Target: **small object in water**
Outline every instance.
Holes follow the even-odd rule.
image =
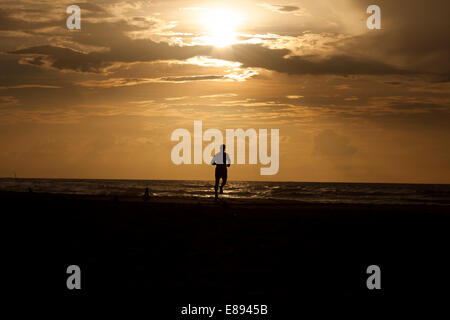
[[[145,193],[142,198],[143,198],[144,201],[148,201],[150,198],[148,186],[145,190]]]
[[[116,194],[113,198],[114,203],[115,202],[119,202],[118,196]]]
[[[31,187],[29,187],[28,190],[29,193],[33,193],[33,191]]]

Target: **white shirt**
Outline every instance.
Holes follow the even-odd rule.
[[[211,164],[215,164],[213,163],[219,164],[223,164],[223,152],[218,152],[212,159]],[[227,164],[231,164],[231,161],[229,156],[228,153],[224,153],[226,154],[226,162]]]

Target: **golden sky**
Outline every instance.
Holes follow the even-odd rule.
[[[202,120],[204,129],[280,129],[279,173],[272,176],[260,176],[260,165],[233,165],[229,174],[231,180],[387,182],[450,183],[450,50],[448,13],[450,4],[447,0],[423,0],[371,1],[360,0],[262,1],[180,1],[176,0],[126,1],[103,0],[77,3],[66,1],[2,0],[0,9],[0,176],[9,177],[16,172],[19,177],[141,179],[212,179],[214,169],[207,165],[174,165],[169,156],[176,143],[170,140],[171,133],[179,127],[193,131],[193,120]],[[381,7],[381,30],[368,30],[366,8],[373,3]],[[66,7],[75,4],[81,8],[81,30],[68,30]]]

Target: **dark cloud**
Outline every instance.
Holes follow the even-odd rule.
[[[92,46],[103,47],[108,50],[105,52],[91,52],[87,53],[76,51],[72,49],[48,45],[31,47],[23,49],[11,51],[8,53],[27,55],[36,55],[45,56],[49,61],[52,67],[63,70],[71,70],[83,72],[103,72],[105,68],[110,66],[116,62],[147,62],[159,60],[184,60],[196,56],[209,54],[212,48],[208,46],[190,46],[182,47],[173,45],[163,42],[156,42],[146,39],[131,39],[126,34],[127,32],[145,30],[148,26],[141,27],[128,24],[125,20],[115,22],[93,23],[83,23],[82,32],[71,33],[73,41],[78,44]],[[43,57],[37,57],[32,60],[26,62],[36,65],[42,62]]]
[[[396,102],[393,102],[386,105],[386,107],[399,110],[420,110],[425,111],[438,110],[444,108],[444,106],[440,104],[433,103],[419,102],[409,102],[400,101]]]
[[[39,60],[39,57],[25,57],[9,54],[0,54],[0,87],[8,87],[26,84],[41,84],[58,86],[71,80],[63,74],[53,72],[49,72],[41,67],[45,62],[46,56]],[[26,59],[26,61],[22,60]]]
[[[300,8],[296,6],[286,5],[272,5],[277,8],[277,11],[284,12],[291,12],[298,11]]]
[[[104,68],[112,64],[92,55],[74,51],[72,49],[56,47],[48,45],[43,46],[39,46],[9,52],[15,54],[31,54],[44,55],[49,57],[52,66],[58,69],[65,69],[86,72],[99,72]],[[42,64],[42,57],[37,57],[30,61],[31,64],[38,65]]]
[[[222,80],[226,79],[226,77],[221,75],[199,75],[197,76],[187,76],[169,77],[165,77],[160,79],[163,81],[183,82],[194,81],[198,81],[217,80]]]
[[[297,6],[291,5],[287,5],[269,4],[261,4],[259,5],[265,8],[274,12],[281,13],[288,13],[300,11],[301,11],[305,10]]]
[[[283,73],[296,74],[337,74],[341,75],[354,74],[393,74],[406,73],[404,71],[373,59],[353,57],[349,54],[341,54],[323,58],[312,56],[296,56],[284,57],[292,53],[287,49],[271,49],[257,44],[240,44],[220,50],[207,46],[177,46],[162,42],[157,42],[146,39],[131,39],[126,33],[136,31],[146,31],[156,23],[143,17],[134,17],[133,21],[140,22],[136,25],[131,24],[125,20],[98,23],[84,22],[82,26],[82,32],[72,32],[69,36],[75,44],[103,47],[108,51],[86,53],[67,48],[63,48],[50,45],[36,46],[10,52],[16,54],[38,55],[27,60],[26,63],[38,66],[44,65],[44,59],[48,60],[50,65],[58,69],[85,72],[101,72],[116,62],[144,62],[160,60],[183,60],[200,55],[241,62],[246,67],[258,67]],[[25,29],[36,27],[35,23],[29,26],[25,21],[10,18],[11,13],[0,12],[0,17],[4,18],[4,24],[15,29]],[[90,12],[104,13],[103,9],[94,4],[80,3],[79,5]],[[282,11],[289,12],[299,9],[295,6],[279,6],[277,8]]]
[[[293,74],[336,74],[340,75],[359,74],[403,74],[408,72],[371,59],[351,57],[352,56],[339,55],[323,58],[315,56],[294,56],[284,57],[292,53],[287,49],[271,49],[261,45],[251,44],[238,44],[220,51],[214,50],[213,57],[228,60],[243,62],[244,67],[257,67],[284,73]]]
[[[450,43],[448,33],[450,29],[450,21],[447,16],[450,9],[450,2],[446,0],[435,0],[431,2],[421,1],[400,0],[396,1],[380,0],[375,4],[380,5],[382,29],[369,32],[343,40],[336,45],[336,49],[347,55],[357,55],[367,57],[381,61],[389,61],[397,66],[423,73],[447,74],[450,70]],[[362,11],[373,1],[361,0],[353,0],[354,4]]]
[[[44,57],[40,56],[36,57],[31,57],[30,59],[26,60],[26,63],[31,64],[29,65],[41,66],[45,64]]]
[[[82,10],[87,10],[93,12],[102,13],[106,13],[106,11],[101,7],[95,4],[87,2],[83,3],[74,3],[74,4],[79,6]]]
[[[56,21],[35,21],[31,20],[29,21],[17,18],[12,15],[15,13],[12,9],[4,9],[0,8],[0,30],[9,31],[33,31],[40,28],[51,27],[59,25],[63,25],[65,17],[62,15],[60,20]],[[34,10],[33,13],[40,14],[45,17],[46,15],[45,10]],[[24,10],[20,12],[25,12]]]
[[[363,74],[404,74],[409,72],[366,58],[356,58],[342,55],[325,58],[320,58],[313,56],[292,56],[285,58],[291,52],[286,49],[271,49],[261,45],[247,44],[238,44],[222,50],[212,48],[208,46],[172,46],[163,42],[158,43],[150,40],[133,40],[127,39],[122,47],[114,43],[108,52],[81,53],[67,48],[54,47],[49,45],[28,48],[9,52],[15,54],[35,54],[48,56],[53,67],[60,69],[67,69],[85,72],[99,72],[116,62],[144,62],[160,60],[184,60],[196,56],[209,56],[215,58],[240,62],[245,67],[256,67],[291,74],[336,74],[340,75]],[[42,63],[41,58],[36,58],[35,65]]]
[[[381,1],[384,31],[369,33],[340,41],[333,52],[326,57],[312,55],[292,56],[289,49],[272,49],[259,44],[239,44],[226,48],[219,49],[208,46],[177,46],[162,42],[157,42],[147,39],[132,39],[127,34],[134,31],[143,32],[150,31],[158,22],[139,16],[128,21],[125,19],[113,22],[105,21],[99,23],[83,22],[81,32],[72,32],[65,35],[76,45],[103,47],[104,51],[87,53],[54,45],[35,46],[10,52],[16,54],[36,55],[25,62],[37,66],[43,66],[46,59],[54,68],[88,72],[103,72],[105,68],[117,62],[129,63],[162,60],[183,60],[196,56],[210,56],[216,58],[241,62],[244,67],[256,67],[291,74],[381,75],[418,73],[423,72],[441,74],[440,81],[447,81],[450,67],[450,42],[446,41],[449,22],[443,13],[448,6],[448,2],[439,0],[432,6],[414,1],[402,1],[393,2]],[[27,30],[40,24],[12,18],[10,11],[0,10],[0,29],[11,30]],[[81,7],[92,13],[105,14],[104,10],[95,4],[79,3]],[[287,5],[273,5],[279,10],[286,12],[297,11],[299,7]],[[355,4],[364,8],[366,1],[354,0]],[[40,27],[54,25],[56,21],[41,23]],[[392,11],[403,13],[400,17],[394,16]],[[419,24],[414,21],[422,21],[426,24]]]

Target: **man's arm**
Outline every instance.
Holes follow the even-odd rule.
[[[231,163],[231,160],[228,153],[226,153],[226,157],[227,167],[230,167]]]

